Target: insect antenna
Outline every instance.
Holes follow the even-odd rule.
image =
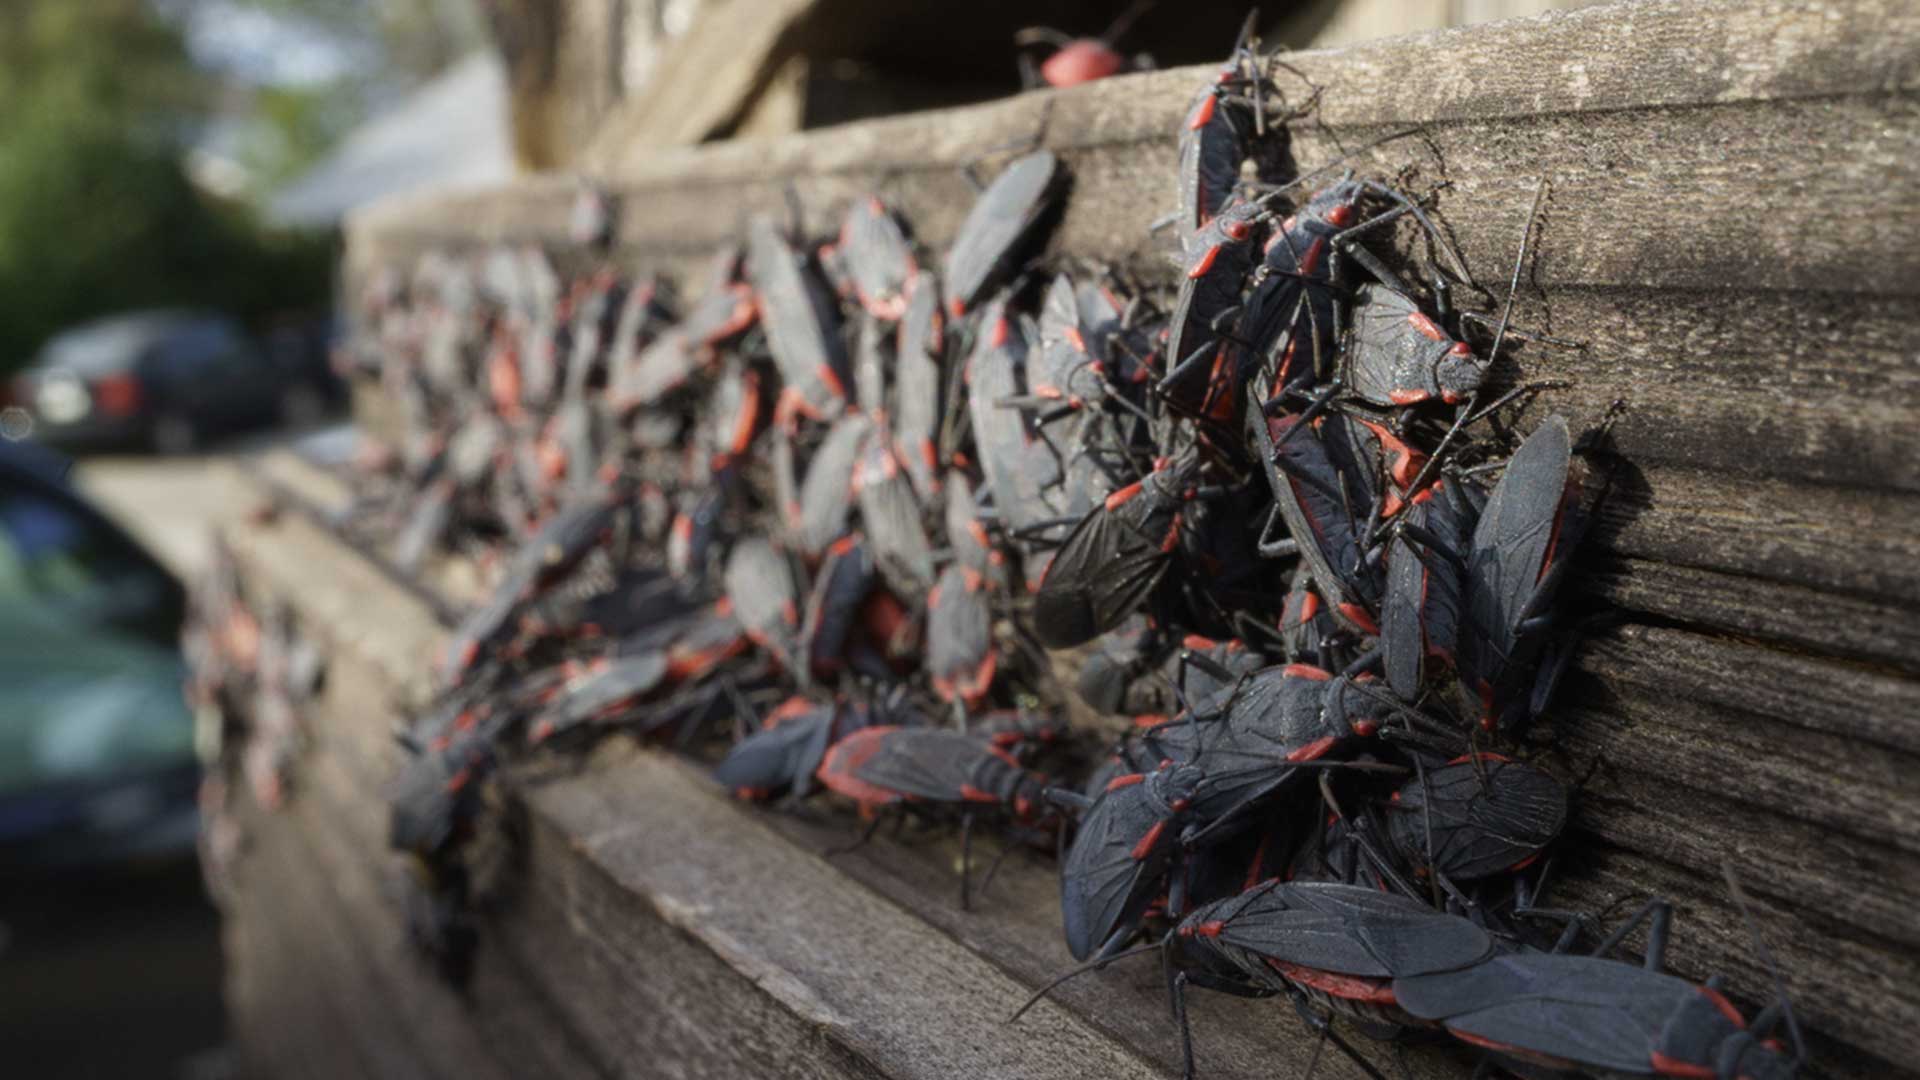
[[[1066,971],[1035,991],[1005,1022],[1010,1024],[1018,1021],[1023,1015],[1060,985],[1081,975],[1104,968],[1115,962],[1161,949],[1164,943],[1157,941],[1130,948],[1112,956],[1093,960]]]

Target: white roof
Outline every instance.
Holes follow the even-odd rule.
[[[499,58],[485,50],[464,59],[390,109],[351,132],[325,160],[269,198],[266,213],[271,222],[285,226],[323,227],[336,225],[349,210],[390,195],[496,186],[513,178],[505,73]]]

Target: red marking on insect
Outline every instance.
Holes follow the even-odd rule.
[[[1050,86],[1069,87],[1111,76],[1124,68],[1125,60],[1119,53],[1098,39],[1083,38],[1069,41],[1043,63],[1040,68],[1040,75]]]
[[[1226,222],[1222,227],[1223,233],[1233,241],[1244,241],[1251,234],[1252,228],[1251,223],[1243,219],[1235,218]]]
[[[1213,639],[1197,634],[1188,634],[1183,640],[1182,644],[1186,649],[1204,651],[1216,647],[1219,643]]]
[[[1351,730],[1360,737],[1372,737],[1378,730],[1378,722],[1368,719],[1355,720],[1351,725]]]
[[[1217,95],[1208,92],[1197,104],[1187,124],[1189,130],[1198,130],[1204,127],[1213,118],[1217,105]]]
[[[1177,813],[1183,813],[1190,809],[1192,804],[1190,799],[1184,797],[1173,800],[1170,804],[1170,809]]]
[[[1434,341],[1448,341],[1447,335],[1423,313],[1416,311],[1407,314],[1407,321],[1417,332]]]
[[[843,399],[847,396],[843,385],[837,374],[829,364],[822,363],[816,369],[816,376],[821,382],[835,397]]]
[[[1364,607],[1353,603],[1344,603],[1337,606],[1337,611],[1359,629],[1369,634],[1378,634],[1378,626],[1371,614]]]
[[[1210,246],[1189,269],[1187,275],[1188,279],[1199,279],[1208,273],[1218,256],[1222,245],[1216,244]]]
[[[885,738],[900,729],[895,726],[876,726],[857,731],[843,739],[830,748],[816,772],[816,778],[827,788],[861,803],[863,807],[885,806],[903,801],[903,795],[859,778],[853,774],[880,750]]]
[[[1408,405],[1420,403],[1430,399],[1431,395],[1427,390],[1413,390],[1397,389],[1389,392],[1389,401],[1396,405]]]
[[[1163,554],[1172,552],[1178,544],[1181,521],[1181,514],[1176,512],[1172,517],[1166,534],[1160,545],[1160,550]]]
[[[1131,858],[1136,861],[1144,860],[1154,852],[1165,829],[1166,822],[1162,820],[1156,822],[1140,839],[1130,851]]]
[[[974,802],[997,803],[1001,800],[992,793],[976,787],[969,783],[963,783],[958,790],[963,801]]]
[[[1329,208],[1325,214],[1325,219],[1328,223],[1337,227],[1344,227],[1351,222],[1354,209],[1352,203],[1341,203]]]
[[[1330,681],[1332,677],[1331,673],[1321,668],[1307,664],[1296,663],[1287,665],[1283,670],[1283,677],[1298,678],[1318,682]]]
[[[1311,592],[1306,592],[1302,602],[1298,625],[1306,625],[1316,616],[1321,606],[1321,602],[1318,594]]]
[[[1088,350],[1083,336],[1077,327],[1066,327],[1063,336],[1064,340],[1076,351],[1084,355]]]
[[[854,534],[849,534],[832,543],[828,548],[828,554],[837,556],[846,554],[858,544],[858,537]]]
[[[1298,266],[1300,273],[1311,274],[1316,270],[1327,246],[1325,238],[1316,236],[1304,255],[1299,259]]]
[[[1330,750],[1338,741],[1335,736],[1329,735],[1315,740],[1288,753],[1285,758],[1291,762],[1309,761],[1318,759]]]
[[[985,579],[979,572],[971,567],[961,567],[961,574],[962,580],[967,592],[979,592],[985,586]]]
[[[1168,722],[1170,718],[1166,713],[1148,713],[1135,716],[1132,721],[1133,725],[1137,728],[1151,728]]]
[[[1649,1051],[1649,1066],[1659,1075],[1683,1078],[1687,1080],[1714,1080],[1717,1074],[1714,1067],[1691,1063],[1666,1055],[1658,1051]]]
[[[1387,1005],[1397,1004],[1390,981],[1348,975],[1300,966],[1275,959],[1268,959],[1267,963],[1289,981],[1321,991],[1335,998]]]
[[[1109,781],[1104,790],[1110,792],[1141,783],[1145,780],[1145,775],[1140,773],[1135,773],[1118,776]]]
[[[1108,495],[1104,502],[1104,510],[1112,511],[1123,505],[1139,494],[1142,488],[1143,482],[1137,481]]]

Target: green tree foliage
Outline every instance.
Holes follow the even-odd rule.
[[[8,0],[0,6],[0,373],[20,367],[47,336],[79,320],[130,308],[173,304],[214,307],[255,319],[276,310],[312,305],[326,296],[331,252],[326,238],[270,236],[262,231],[243,208],[213,200],[187,180],[181,158],[211,90],[188,61],[177,32],[155,18],[145,0]]]

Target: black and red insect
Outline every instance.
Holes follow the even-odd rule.
[[[771,219],[759,216],[750,225],[747,264],[768,346],[785,382],[779,411],[783,414],[795,412],[819,420],[833,419],[848,402],[849,362],[840,332],[840,314],[827,288],[802,255],[795,250]]]
[[[927,596],[927,645],[926,668],[931,685],[941,698],[969,709],[976,708],[989,692],[997,669],[998,655],[992,636],[992,615],[986,580],[978,571],[956,562],[945,569]]]
[[[949,311],[956,317],[966,314],[998,288],[1017,267],[1019,256],[1034,238],[1032,234],[1053,207],[1064,185],[1064,171],[1057,157],[1048,150],[1037,150],[1014,160],[983,190],[961,225],[948,252],[941,277],[947,293]]]
[[[1198,455],[1188,454],[1178,461],[1161,461],[1146,477],[1112,493],[1073,528],[1054,555],[1034,598],[1034,628],[1040,640],[1050,648],[1065,648],[1084,643],[1119,625],[1127,616],[1143,607],[1157,588],[1179,546],[1183,508],[1192,500],[1218,496],[1218,490],[1199,486],[1203,464]]]

